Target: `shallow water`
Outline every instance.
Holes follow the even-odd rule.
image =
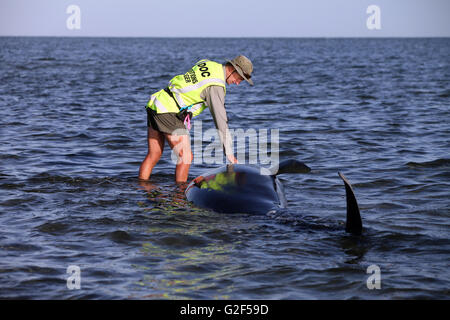
[[[0,298],[57,299],[361,299],[449,299],[449,244],[450,118],[450,39],[167,39],[83,38],[0,38]],[[172,76],[185,72],[202,57],[222,61],[242,52],[254,61],[254,88],[244,84],[227,88],[227,106],[230,128],[279,129],[280,159],[297,158],[312,167],[311,174],[281,175],[289,205],[286,211],[265,216],[219,214],[196,208],[185,200],[182,187],[173,182],[174,165],[167,144],[163,157],[155,169],[151,184],[140,185],[136,174],[146,152],[146,117],[144,107],[150,94],[166,85]],[[361,238],[344,233],[345,209],[345,191],[337,171],[342,171],[352,183],[359,202],[365,231]],[[82,289],[68,290],[66,269],[71,265],[80,266]],[[369,265],[378,265],[381,273],[381,289],[368,290]],[[202,163],[191,166],[190,179],[215,166]],[[204,129],[215,126],[207,110],[200,118]]]

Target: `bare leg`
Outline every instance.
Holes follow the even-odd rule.
[[[164,134],[155,130],[151,128],[148,128],[148,152],[145,158],[140,167],[139,174],[139,179],[144,180],[148,180],[150,177],[153,168],[159,160],[163,152],[164,146]]]
[[[175,178],[176,182],[186,182],[188,177],[190,165],[193,159],[193,156],[190,145],[190,136],[186,135],[164,134],[167,140],[169,145],[177,156],[177,163],[175,173]]]

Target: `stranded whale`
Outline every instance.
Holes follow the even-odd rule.
[[[303,163],[295,160],[286,160],[279,164],[277,172],[272,172],[275,170],[265,170],[273,174],[264,173],[263,169],[249,165],[231,164],[212,170],[194,179],[187,187],[185,193],[188,200],[197,206],[222,213],[240,213],[265,214],[274,209],[287,207],[287,202],[284,193],[283,187],[276,175],[284,173],[309,173],[311,169]],[[346,191],[347,207],[347,212],[346,231],[353,234],[360,235],[362,231],[362,224],[359,210],[355,195],[350,184],[343,174],[339,172],[339,175],[344,182]]]

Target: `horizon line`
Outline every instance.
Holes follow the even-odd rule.
[[[450,36],[386,36],[246,36],[242,37],[238,36],[130,36],[98,35],[84,36],[86,35],[0,35],[0,38],[12,37],[35,38],[140,38],[163,39],[394,39],[417,39],[440,38],[450,38]]]

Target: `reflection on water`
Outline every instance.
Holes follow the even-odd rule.
[[[233,290],[222,284],[221,279],[232,276],[235,269],[239,269],[239,265],[229,268],[234,248],[239,242],[228,243],[222,240],[229,240],[215,224],[207,223],[215,213],[193,208],[185,198],[184,194],[187,184],[180,184],[169,190],[159,187],[151,182],[141,181],[140,185],[148,192],[148,200],[139,204],[147,214],[151,215],[152,223],[146,230],[149,240],[142,242],[141,254],[150,259],[146,265],[133,265],[136,269],[142,271],[142,280],[136,283],[141,289],[151,293],[151,297],[157,297],[170,299],[191,298],[197,298],[195,292],[213,290],[214,295],[209,298],[220,299],[228,299],[227,293]],[[146,203],[152,207],[145,207]],[[208,221],[201,221],[202,217]],[[194,214],[196,219],[191,219]],[[153,263],[157,268],[152,268]]]

